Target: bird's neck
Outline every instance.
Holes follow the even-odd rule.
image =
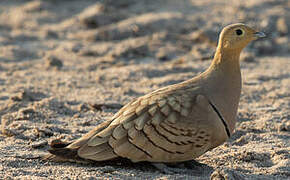
[[[219,48],[218,47],[214,57],[214,58],[209,68],[211,70],[216,70],[218,69],[224,72],[230,73],[234,73],[235,74],[240,72],[240,68],[239,59],[241,51],[242,50],[237,49],[231,50],[222,50]]]
[[[236,117],[241,91],[241,76],[239,60],[240,52],[242,51],[236,50],[223,51],[219,49],[221,48],[217,48],[214,58],[210,66],[205,73],[206,79],[209,79],[209,85],[208,89],[212,89],[209,95],[214,104],[215,102],[217,107],[220,110],[228,124],[230,131],[233,132],[235,125],[236,121]]]

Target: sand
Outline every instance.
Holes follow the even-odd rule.
[[[290,179],[290,32],[290,1],[284,0],[217,1],[201,0],[135,0],[78,1],[74,0],[40,0],[36,1],[0,0],[0,112],[1,122],[0,145],[0,179],[114,179],[207,179],[211,178],[216,179]],[[203,165],[172,174],[162,174],[148,164],[137,165],[109,164],[82,164],[46,162],[37,158],[47,153],[49,143],[58,137],[65,141],[71,141],[81,136],[98,124],[108,119],[124,105],[132,99],[164,86],[180,82],[192,77],[206,69],[215,50],[218,34],[224,25],[238,22],[243,22],[264,31],[269,37],[251,43],[241,54],[241,66],[243,78],[243,86],[235,133],[227,142],[197,159]]]

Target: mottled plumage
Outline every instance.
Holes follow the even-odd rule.
[[[138,98],[129,103],[121,109],[113,116],[111,120],[100,125],[78,140],[64,147],[52,147],[48,158],[55,161],[80,160],[107,161],[120,157],[129,159],[133,162],[145,161],[162,163],[181,162],[191,160],[218,146],[227,140],[233,132],[236,120],[236,116],[241,89],[241,77],[239,63],[239,56],[241,51],[249,42],[264,35],[243,24],[234,24],[224,28],[220,36],[219,42],[215,56],[211,65],[206,71],[195,77],[187,81],[160,89],[146,95]]]

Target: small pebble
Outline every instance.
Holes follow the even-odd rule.
[[[45,65],[47,69],[55,69],[60,70],[63,66],[63,64],[61,60],[54,56],[49,56],[45,57]]]

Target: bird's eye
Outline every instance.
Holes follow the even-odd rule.
[[[239,36],[243,34],[243,31],[241,29],[237,29],[236,32],[237,35]]]

